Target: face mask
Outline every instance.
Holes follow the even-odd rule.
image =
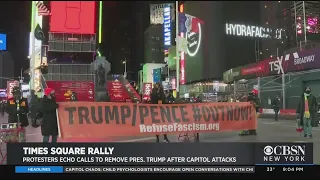
[[[310,90],[306,90],[305,92],[306,94],[310,94],[312,92]]]

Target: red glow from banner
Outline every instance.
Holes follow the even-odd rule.
[[[50,7],[52,15],[50,17],[50,32],[72,33],[77,34],[95,34],[95,1],[50,1]]]

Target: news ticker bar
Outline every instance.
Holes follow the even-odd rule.
[[[203,167],[199,166],[138,166],[81,166],[15,166],[15,173],[78,173],[136,173],[192,173],[250,173],[255,173],[255,166],[207,166]]]
[[[294,165],[276,165],[267,165],[245,166],[14,166],[14,172],[17,173],[27,174],[34,173],[54,173],[58,174],[65,173],[75,174],[84,173],[108,173],[106,174],[115,173],[121,174],[124,173],[249,173],[254,174],[265,173],[298,172],[303,173],[310,172],[314,172],[320,170],[320,166],[314,165],[300,165],[302,164]]]

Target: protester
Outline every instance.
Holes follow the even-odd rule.
[[[281,102],[279,97],[278,94],[274,97],[274,98],[272,102],[272,106],[274,110],[275,114],[275,117],[274,117],[277,122],[278,120],[278,116],[280,109],[280,104]]]
[[[311,94],[311,89],[310,87],[306,87],[304,92],[302,95],[296,111],[297,114],[300,119],[300,124],[303,128],[304,133],[304,137],[308,137],[312,138],[312,115],[315,113],[317,113],[317,104],[316,97]]]
[[[175,99],[173,95],[173,94],[172,90],[170,90],[167,95],[166,97],[166,101],[169,103],[174,103]]]
[[[27,114],[29,111],[27,100],[27,99],[22,97],[21,95],[21,91],[19,87],[13,87],[13,93],[12,91],[13,97],[8,99],[7,104],[6,112],[8,113],[8,123],[20,123],[20,126],[23,127],[27,127],[29,124],[27,116]]]
[[[1,116],[4,116],[5,110],[5,102],[3,101],[1,101],[0,108]]]
[[[152,88],[151,97],[151,104],[158,104],[159,102],[164,103],[165,101],[165,96],[163,88],[161,87],[159,83],[156,83],[153,89]],[[170,142],[166,134],[164,136],[164,141],[168,143],[170,143]],[[160,140],[159,135],[156,135],[157,141],[155,142],[160,142]]]
[[[256,110],[256,112],[259,112],[259,110],[261,103],[259,97],[258,99],[258,95],[256,91],[252,91],[252,92],[248,94],[247,101],[247,102],[251,102],[254,106]],[[249,130],[244,130],[239,133],[239,135],[243,136],[244,135],[257,135],[256,129],[253,129]]]
[[[58,126],[57,121],[56,110],[58,107],[58,105],[55,98],[55,91],[51,88],[46,88],[44,91],[45,95],[42,100],[41,105],[40,111],[42,112],[43,116],[43,120],[41,128],[41,130],[43,137],[43,142],[49,142],[50,137],[51,135],[51,141],[52,143],[56,143],[57,142],[58,132]]]

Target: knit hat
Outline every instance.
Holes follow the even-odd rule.
[[[44,93],[46,96],[50,95],[50,93],[54,90],[51,88],[46,88],[44,89]]]

